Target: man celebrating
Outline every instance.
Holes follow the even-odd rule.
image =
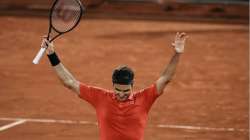
[[[113,91],[106,90],[104,89],[86,85],[76,80],[68,70],[64,66],[60,61],[55,52],[53,48],[53,44],[48,42],[45,38],[42,43],[43,48],[48,44],[47,54],[52,65],[60,79],[66,87],[72,90],[82,99],[88,102],[95,108],[97,116],[100,133],[100,140],[143,140],[145,126],[147,121],[148,113],[152,105],[157,98],[162,94],[165,87],[169,83],[175,72],[177,64],[179,60],[180,56],[184,51],[185,41],[187,37],[185,33],[177,33],[175,39],[174,43],[172,45],[175,51],[175,53],[172,58],[170,62],[165,69],[157,81],[149,87],[144,89],[137,92],[132,92],[134,81],[134,72],[129,67],[125,66],[121,66],[117,68],[113,71],[112,79],[113,85]]]

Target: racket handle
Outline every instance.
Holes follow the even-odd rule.
[[[46,48],[42,47],[39,52],[38,52],[36,56],[33,60],[33,64],[38,64],[39,62],[46,50]]]

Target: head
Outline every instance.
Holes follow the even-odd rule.
[[[113,71],[112,79],[114,91],[116,98],[119,101],[123,101],[127,100],[132,92],[134,76],[134,72],[129,67],[125,66],[120,66]]]

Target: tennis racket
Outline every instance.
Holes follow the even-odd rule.
[[[82,4],[80,0],[55,0],[50,10],[49,19],[49,28],[47,38],[48,41],[51,42],[61,35],[70,31],[74,29],[79,23],[81,19],[81,17],[85,9]],[[45,52],[48,46],[48,44],[46,48],[42,47],[33,60],[33,63],[37,65]]]

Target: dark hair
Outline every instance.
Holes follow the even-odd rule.
[[[132,84],[133,85],[134,74],[133,70],[125,65],[123,65],[118,67],[113,71],[112,80],[113,84],[117,84],[126,85]]]

